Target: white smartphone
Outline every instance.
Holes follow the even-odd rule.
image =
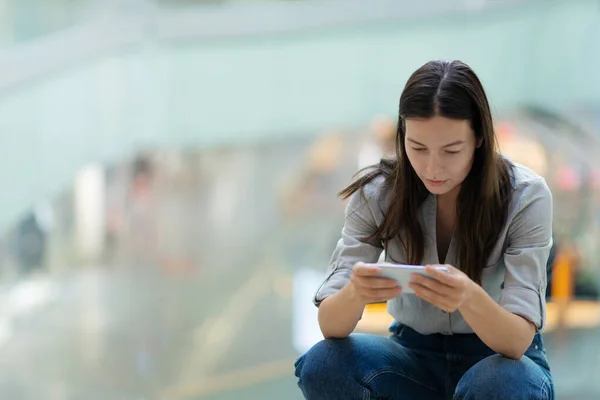
[[[418,273],[426,276],[430,276],[425,271],[425,265],[410,265],[386,263],[379,262],[377,263],[368,263],[365,265],[370,266],[379,267],[381,270],[381,276],[387,278],[394,279],[402,289],[402,293],[415,293],[408,285],[411,280],[410,276],[414,273]],[[444,266],[437,266],[436,269],[444,272],[448,272],[448,268]]]

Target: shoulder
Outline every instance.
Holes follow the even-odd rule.
[[[509,221],[512,221],[513,228],[525,224],[547,225],[551,227],[552,221],[552,195],[545,179],[541,176],[529,168],[521,164],[508,160],[509,172],[512,189],[512,196],[509,208]]]
[[[387,183],[386,179],[383,175],[379,175],[369,182],[363,187],[363,192],[365,197],[371,201],[378,201],[385,197]]]
[[[388,183],[384,175],[379,175],[367,183],[354,193],[350,197],[347,210],[347,214],[350,214],[368,212],[371,214],[375,210],[382,212],[386,207],[390,191]]]
[[[521,209],[537,199],[543,198],[551,200],[552,196],[549,188],[545,179],[541,176],[529,168],[521,164],[515,162],[506,158],[508,166],[511,184],[513,191],[512,202],[514,207]]]

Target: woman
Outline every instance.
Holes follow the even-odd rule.
[[[384,160],[340,193],[349,199],[342,236],[334,252],[327,277],[315,296],[320,327],[325,338],[296,361],[296,372],[301,390],[307,399],[554,399],[554,389],[541,335],[545,320],[546,263],[552,243],[552,197],[544,179],[525,167],[511,162],[497,152],[490,108],[482,85],[473,71],[462,62],[433,61],[424,65],[409,78],[400,99],[398,130],[396,138],[397,160]],[[425,264],[432,278],[415,274],[410,284],[415,294],[404,294],[394,281],[379,277],[380,269],[364,264],[376,261],[384,249],[387,262]],[[388,311],[395,319],[390,338],[352,333],[367,303],[388,301]],[[450,271],[446,273],[434,270],[437,264],[446,264]]]

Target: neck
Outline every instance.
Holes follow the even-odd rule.
[[[460,185],[449,192],[441,195],[437,195],[437,205],[438,209],[445,210],[454,210],[460,189]]]

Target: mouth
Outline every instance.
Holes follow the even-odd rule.
[[[442,185],[447,181],[443,180],[434,180],[426,179],[427,183],[432,186],[440,186]]]

